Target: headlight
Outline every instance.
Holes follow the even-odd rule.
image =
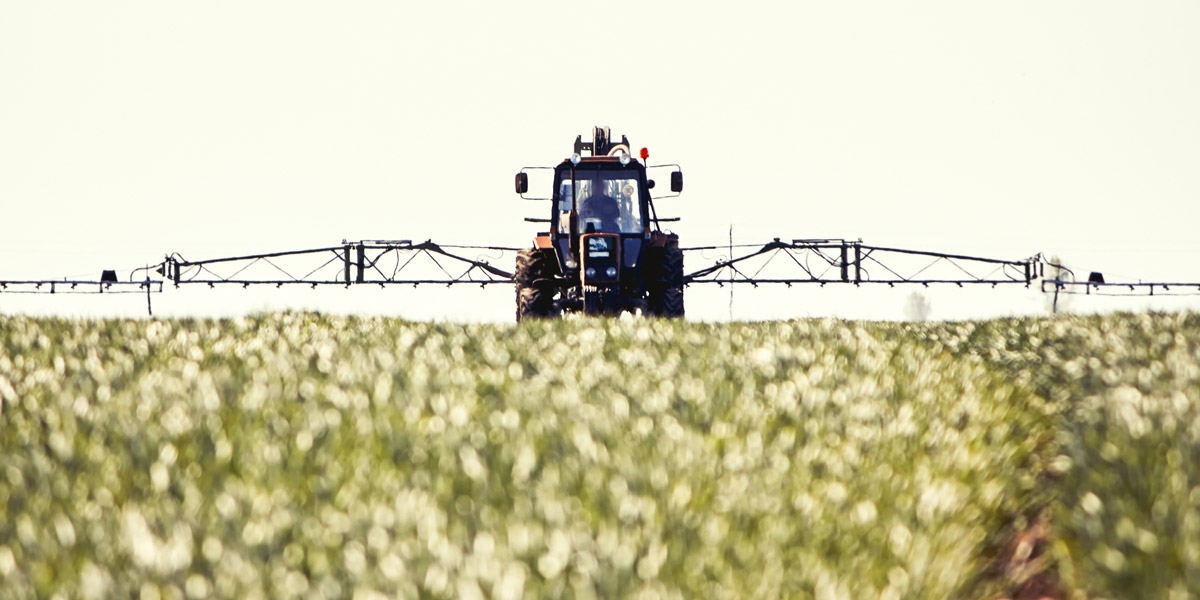
[[[574,269],[574,268],[578,267],[578,263],[574,260],[569,258],[566,262],[566,264],[567,268]]]
[[[581,160],[581,156],[579,153],[575,153],[571,156],[570,161],[573,165],[577,165],[580,164]]]
[[[617,270],[615,266],[609,266],[606,271],[606,275],[610,278],[615,278],[617,274]]]
[[[595,277],[596,273],[595,269],[590,267],[586,269],[585,270],[585,277],[590,279]]]

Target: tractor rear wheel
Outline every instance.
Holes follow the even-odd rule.
[[[676,245],[663,248],[652,248],[647,253],[646,269],[647,301],[652,315],[670,318],[679,318],[684,316],[683,292],[683,253]]]
[[[551,315],[555,290],[552,280],[552,257],[548,252],[538,249],[524,249],[517,252],[514,278],[516,286],[516,317],[518,322],[528,318],[543,318]]]
[[[667,284],[663,292],[660,315],[669,318],[682,318],[685,314],[684,302],[683,253],[677,246],[670,246],[665,249],[664,256],[664,273]]]

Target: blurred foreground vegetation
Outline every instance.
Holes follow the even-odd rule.
[[[4,317],[0,327],[0,597],[459,597],[906,598],[999,597],[1029,575],[999,566],[1015,532],[1050,514],[1049,551],[1038,561],[1068,589],[1097,598],[1200,596],[1200,319],[1193,315],[1125,315],[924,324],[860,323],[820,320],[715,325],[634,319],[527,322],[517,326],[439,324],[287,313],[228,320],[82,321]]]

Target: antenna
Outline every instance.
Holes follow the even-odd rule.
[[[732,323],[733,319],[734,285],[729,285],[729,321]],[[732,259],[733,253],[732,233],[733,227],[730,223],[729,232],[729,245],[728,249],[730,258]],[[729,282],[733,284],[733,271],[730,269],[729,276]]]

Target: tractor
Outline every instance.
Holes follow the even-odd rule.
[[[550,198],[526,198],[551,200],[551,217],[525,220],[549,224],[549,230],[537,233],[532,247],[518,251],[515,272],[517,320],[553,317],[576,311],[588,315],[615,315],[626,312],[669,318],[684,317],[683,289],[684,285],[683,256],[676,233],[663,232],[651,196],[655,181],[647,177],[647,169],[670,168],[670,191],[676,196],[682,191],[683,179],[678,165],[648,166],[649,151],[642,147],[639,160],[632,157],[628,140],[624,135],[618,143],[611,138],[608,127],[595,127],[590,144],[577,135],[573,154],[555,167],[525,167],[515,176],[515,192],[525,198],[529,190],[529,171],[537,169],[552,171],[552,189]]]

